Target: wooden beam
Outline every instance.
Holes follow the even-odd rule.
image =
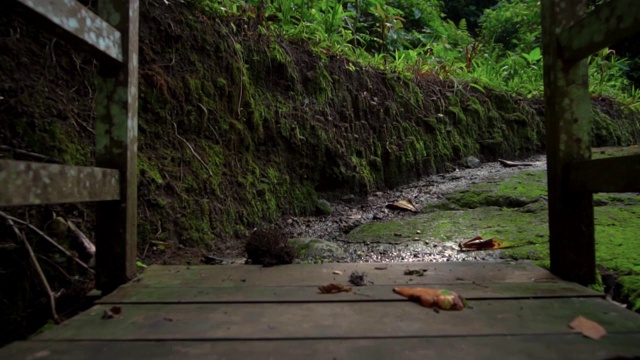
[[[99,59],[109,58],[118,62],[123,62],[123,51],[121,33],[97,15],[75,0],[3,0],[5,7],[9,6],[16,10],[23,10],[24,15],[41,28],[54,32],[57,36],[75,46],[80,46]]]
[[[134,277],[136,270],[137,240],[137,157],[138,135],[138,56],[139,0],[101,0],[98,4],[98,14],[109,21],[122,35],[125,66],[114,67],[107,64],[101,64],[97,80],[96,103],[96,164],[117,169],[121,172],[120,187],[122,196],[119,201],[99,203],[97,209],[96,236],[96,249],[97,287],[105,293],[111,292]]]
[[[550,269],[552,273],[563,279],[586,285],[595,283],[595,248],[593,202],[593,195],[589,193],[577,193],[569,191],[565,168],[569,162],[591,159],[591,103],[588,85],[587,60],[581,60],[572,64],[563,64],[557,39],[557,34],[586,12],[586,0],[563,0],[564,7],[559,5],[557,0],[542,0],[542,25],[544,89],[547,156],[547,169],[549,204],[550,258]]]
[[[562,59],[568,62],[574,62],[585,58],[598,51],[640,31],[640,7],[637,0],[611,0],[597,7],[594,11],[567,28],[561,30],[559,38],[562,55]],[[567,13],[573,13],[571,6],[560,8]]]
[[[571,191],[597,193],[598,192],[640,192],[640,155],[625,156],[588,160],[577,161],[568,165],[569,177],[569,186]]]
[[[50,204],[110,200],[118,199],[120,195],[119,182],[119,174],[117,170],[91,167],[70,166],[33,162],[6,160],[0,160],[0,183],[2,187],[0,194],[0,206],[12,206]]]

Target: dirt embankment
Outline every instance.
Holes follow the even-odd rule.
[[[145,263],[199,257],[200,249],[222,256],[231,256],[242,250],[239,241],[255,225],[274,222],[283,215],[309,215],[315,213],[319,193],[328,198],[350,194],[365,194],[400,185],[436,171],[443,171],[470,154],[484,159],[521,158],[545,149],[541,102],[489,91],[485,94],[424,73],[413,80],[352,64],[348,60],[314,51],[304,44],[261,35],[249,20],[213,18],[187,3],[142,0],[140,38],[139,251]],[[96,64],[92,59],[13,17],[0,17],[0,157],[81,165],[92,165],[95,80]],[[24,258],[24,248],[12,239],[12,230],[2,224],[0,231],[12,246],[0,247],[1,282],[16,290],[1,301],[10,305],[0,317],[7,334],[19,337],[22,330],[35,328],[47,314],[46,299]],[[629,114],[609,100],[601,99],[595,102],[597,145],[626,145],[638,141],[639,114]],[[69,310],[80,292],[92,284],[67,259],[29,233],[55,289],[68,289],[59,302]],[[93,209],[87,204],[10,209],[10,213],[46,231],[53,214],[72,220],[92,239]],[[150,241],[162,241],[170,250],[157,255],[147,251]],[[65,247],[71,238],[62,235],[59,240]],[[191,153],[191,146],[202,162]]]

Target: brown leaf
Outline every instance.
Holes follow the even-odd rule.
[[[114,306],[109,309],[108,309],[103,312],[102,319],[112,319],[116,317],[116,315],[120,315],[122,311],[121,307],[119,306]]]
[[[347,292],[351,292],[353,288],[338,284],[334,283],[330,283],[330,284],[323,285],[318,287],[320,291],[320,293],[332,293]]]
[[[418,212],[418,211],[412,203],[408,200],[401,200],[394,203],[388,204],[385,206],[390,209],[401,210],[406,210],[414,212]]]
[[[606,330],[599,324],[582,316],[579,316],[569,323],[569,327],[589,338],[596,340],[601,338],[606,335]]]
[[[459,243],[459,248],[464,251],[492,250],[500,249],[505,247],[505,242],[497,238],[484,239],[480,236],[477,236],[472,239],[464,242]]]
[[[394,293],[398,294],[407,298],[410,300],[418,302],[425,307],[446,310],[461,310],[465,307],[464,300],[456,293],[452,291],[443,289],[419,288],[397,287],[393,289]]]

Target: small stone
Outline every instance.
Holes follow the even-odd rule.
[[[328,215],[332,214],[333,210],[332,206],[330,204],[327,200],[321,199],[319,199],[316,207],[319,212],[324,215]]]
[[[412,240],[417,241],[419,241],[422,240],[418,237],[416,237]]]
[[[289,219],[285,222],[288,222],[286,223],[290,225],[294,222],[293,221],[292,219]]]
[[[379,197],[383,196],[385,194],[382,192],[376,192],[373,194]]]
[[[464,165],[469,168],[476,168],[480,167],[481,163],[480,160],[473,156],[470,156],[464,159]]]
[[[417,229],[416,234],[421,234],[421,232],[422,231],[418,230]]]

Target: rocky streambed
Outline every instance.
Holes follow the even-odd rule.
[[[500,251],[460,252],[458,246],[459,241],[472,239],[474,231],[473,226],[462,229],[458,235],[438,233],[436,228],[443,223],[453,224],[460,215],[455,210],[455,206],[447,196],[464,190],[475,184],[496,185],[508,176],[527,170],[546,170],[545,157],[541,155],[525,160],[535,165],[518,167],[505,167],[497,162],[480,164],[476,159],[468,159],[466,168],[458,169],[450,173],[434,175],[411,184],[388,191],[376,192],[365,198],[347,196],[337,201],[329,202],[321,201],[319,206],[331,212],[323,216],[283,218],[279,225],[291,239],[290,243],[299,250],[301,262],[319,262],[334,261],[338,262],[457,261],[500,261]],[[417,208],[418,212],[389,209],[386,205],[400,200],[408,200]],[[524,206],[532,200],[524,200],[519,202]],[[512,197],[511,201],[517,203],[519,199]],[[453,211],[438,211],[445,208]]]

